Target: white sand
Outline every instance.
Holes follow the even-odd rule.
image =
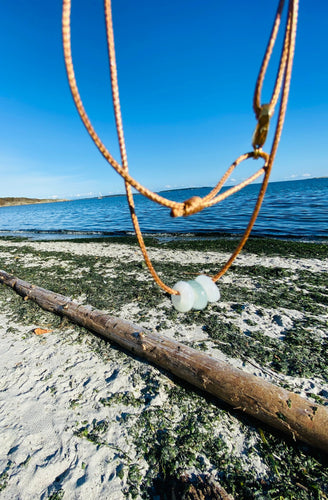
[[[102,495],[108,498],[110,477],[110,490],[111,498],[125,498],[122,494],[122,481],[116,476],[116,470],[121,462],[114,457],[117,453],[116,447],[128,450],[124,428],[116,421],[122,409],[118,408],[113,412],[106,407],[99,408],[99,392],[104,396],[129,388],[128,374],[116,362],[104,363],[90,351],[87,345],[78,346],[63,342],[63,338],[57,333],[50,333],[41,338],[33,336],[23,340],[24,329],[16,327],[14,333],[5,335],[4,325],[1,327],[1,404],[0,408],[1,420],[0,426],[1,444],[1,471],[9,460],[13,461],[9,469],[12,474],[8,487],[0,494],[4,498],[18,499],[46,498],[52,491],[51,484],[65,482],[65,493],[68,498],[96,498]],[[77,427],[75,422],[110,417],[112,423],[108,440],[114,443],[115,448],[102,447],[95,454],[95,445],[72,435],[72,428]],[[76,400],[78,407],[71,403]],[[87,464],[85,470],[83,463]]]
[[[149,373],[158,380],[160,391],[150,404],[173,412],[174,418],[181,418],[178,408],[168,409],[165,387],[174,383],[155,368],[107,346],[106,356],[99,356],[95,351],[91,334],[85,334],[81,343],[81,336],[73,327],[59,328],[38,337],[31,332],[36,327],[46,327],[46,325],[16,324],[10,318],[10,303],[14,292],[9,290],[1,304],[0,334],[0,498],[25,500],[44,499],[57,491],[63,490],[65,499],[81,499],[102,498],[117,500],[126,498],[127,476],[122,464],[132,463],[137,460],[140,471],[147,469],[147,463],[136,457],[136,451],[128,429],[121,419],[127,411],[138,416],[144,408],[116,404],[106,407],[99,401],[114,394],[132,392],[137,398],[144,387],[143,377]],[[58,251],[72,254],[114,257],[119,260],[141,262],[140,252],[134,247],[115,244],[109,246],[103,243],[35,242],[15,243],[0,241],[2,255],[9,263],[16,256],[24,260],[26,266],[50,266],[58,261],[50,257],[41,263],[35,255],[19,255],[19,248],[27,245],[40,251]],[[219,351],[199,326],[180,326],[180,342],[206,341],[211,355],[274,382],[285,381],[299,393],[328,391],[328,385],[319,379],[304,379],[287,377],[262,368],[253,360],[245,364],[239,359],[231,359]],[[259,475],[265,474],[267,467],[256,453],[247,458],[243,451],[258,439],[256,435],[246,435],[241,432],[239,421],[228,413],[213,429],[213,433],[224,437],[231,454],[244,460],[245,469],[255,468]],[[282,338],[285,331],[302,313],[291,310],[266,309],[263,317],[259,318],[253,305],[246,303],[243,313],[233,320],[240,328],[256,329],[260,320],[263,329],[269,337]],[[304,269],[314,272],[328,272],[328,262],[314,259],[286,259],[275,257],[260,258],[254,255],[242,255],[237,262],[239,266],[257,264],[269,267],[277,266],[299,270]],[[151,249],[150,254],[154,260],[168,259],[178,262],[195,262],[195,266],[209,262],[223,262],[228,256],[223,254]],[[101,438],[108,444],[99,446],[73,433],[84,427],[83,422],[100,422],[109,419],[110,425]],[[164,294],[161,306],[149,312],[149,318],[138,322],[150,330],[157,325],[171,304]],[[139,308],[136,303],[124,305],[117,315],[135,321]],[[254,280],[227,274],[223,280],[240,279],[241,286],[255,288]],[[163,335],[174,336],[177,326],[168,321]],[[229,314],[227,303],[221,302],[222,313]],[[108,272],[115,273],[115,266],[109,264]],[[82,267],[76,270],[77,279],[82,273]],[[326,332],[320,331],[313,334],[324,336]],[[137,268],[141,275],[147,272]]]

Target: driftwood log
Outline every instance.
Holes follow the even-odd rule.
[[[32,300],[44,309],[68,318],[72,321],[114,342],[135,355],[145,358],[152,363],[163,368],[176,376],[224,401],[236,409],[248,414],[296,439],[303,441],[328,453],[328,410],[324,406],[311,402],[300,396],[238,369],[178,342],[144,329],[127,321],[109,315],[88,305],[81,305],[64,296],[28,283],[0,270],[0,283],[9,286],[26,299]]]

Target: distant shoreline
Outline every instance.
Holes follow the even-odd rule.
[[[69,201],[65,199],[39,199],[35,198],[15,197],[3,197],[5,198],[0,198],[0,207],[7,206],[16,206],[23,205],[36,204],[49,203],[60,202]]]
[[[157,194],[161,194],[178,192],[191,190],[208,189],[210,192],[214,186],[191,186],[189,187],[173,188],[167,189],[163,189],[155,191]],[[328,176],[322,176],[318,177],[314,177],[298,179],[289,179],[278,181],[270,181],[269,184],[286,183],[296,182],[300,181],[305,182],[321,179],[327,179]],[[92,199],[100,199],[116,197],[125,197],[126,195],[123,191],[122,193],[110,194],[98,196],[93,196],[89,198],[78,198],[79,200]],[[224,190],[233,186],[233,184],[229,184],[224,186]],[[136,196],[143,196],[138,192],[134,192],[133,195]],[[261,181],[256,181],[252,184],[261,184]],[[69,201],[75,201],[78,199],[74,198]]]
[[[58,202],[75,201],[88,200],[109,198],[118,197],[124,197],[127,195],[124,192],[120,193],[110,194],[98,196],[93,196],[84,198],[80,197],[76,198],[75,197],[68,199],[43,199],[23,197],[0,197],[0,207],[5,206],[13,206],[33,204],[50,203]],[[186,187],[167,189],[163,189],[155,192],[159,194],[169,193],[173,193],[178,191],[182,191],[204,189],[212,190],[214,188],[210,186],[194,186],[190,187]],[[290,179],[282,181],[271,181],[270,184],[281,183],[286,183],[298,181],[303,181],[305,182],[313,180],[322,179],[327,179],[327,176],[323,176],[319,177],[314,177],[303,179]],[[135,196],[141,195],[137,191],[134,195]],[[253,184],[260,184],[260,182],[255,183]],[[227,188],[232,186],[228,185]]]

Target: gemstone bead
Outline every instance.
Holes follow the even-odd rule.
[[[215,302],[219,300],[220,298],[220,293],[219,289],[215,283],[213,282],[211,278],[205,275],[201,275],[197,277],[195,281],[201,285],[205,291],[206,293],[208,302]]]
[[[188,282],[183,281],[179,281],[174,285],[173,289],[179,291],[179,295],[171,295],[171,298],[173,305],[177,311],[182,312],[187,312],[192,309],[194,301],[195,296],[194,291],[192,287]]]
[[[192,308],[196,310],[201,310],[205,308],[207,304],[208,300],[207,299],[207,295],[204,289],[201,284],[193,280],[191,280],[187,282],[192,288],[194,293],[194,300]]]

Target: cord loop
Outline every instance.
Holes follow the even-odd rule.
[[[292,65],[295,47],[298,7],[299,0],[288,0],[288,8],[283,45],[281,53],[279,66],[270,103],[261,105],[261,93],[264,79],[276,40],[284,5],[286,0],[280,0],[269,40],[256,83],[253,101],[253,107],[258,121],[252,140],[254,151],[240,156],[228,169],[216,186],[203,198],[193,197],[183,203],[179,203],[161,196],[148,189],[131,176],[128,171],[128,165],[120,106],[111,7],[111,0],[104,0],[107,38],[112,93],[118,140],[120,148],[121,164],[116,161],[102,142],[93,127],[83,105],[76,82],[72,58],[70,21],[71,7],[71,0],[63,0],[63,8],[62,25],[64,56],[68,80],[74,101],[79,114],[89,134],[103,156],[124,180],[132,220],[140,247],[149,271],[156,282],[162,289],[173,295],[179,295],[178,291],[168,286],[160,279],[153,266],[148,255],[138,221],[134,205],[132,187],[151,200],[171,209],[171,217],[187,216],[196,213],[206,207],[212,206],[238,191],[264,174],[262,184],[254,210],[247,227],[237,247],[225,265],[211,280],[216,281],[226,272],[245,244],[259,212],[267,186],[281,135],[285,117],[290,85]],[[262,157],[265,161],[265,165],[249,178],[237,185],[216,196],[219,192],[236,166],[245,160],[252,157],[256,159]],[[273,139],[270,154],[264,153],[262,148],[266,140],[269,128],[269,123],[281,93],[281,99],[276,128]]]

